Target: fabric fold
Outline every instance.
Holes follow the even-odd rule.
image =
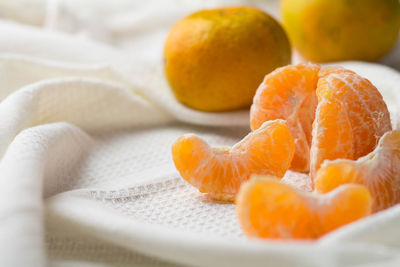
[[[77,260],[75,243],[82,241],[79,250],[87,262],[103,253],[98,248],[106,244],[114,251],[122,249],[152,257],[147,266],[157,265],[157,258],[179,264],[203,266],[326,266],[398,266],[400,262],[400,237],[396,232],[400,217],[399,206],[335,231],[315,243],[248,240],[243,236],[237,223],[234,205],[209,202],[197,191],[180,179],[171,159],[170,145],[180,135],[190,132],[200,135],[212,145],[232,145],[249,132],[249,112],[245,110],[222,113],[208,113],[189,109],[174,98],[163,71],[162,47],[169,28],[181,17],[197,9],[236,4],[258,6],[277,15],[277,1],[237,0],[233,1],[175,0],[158,1],[54,0],[42,1],[32,0],[16,1],[0,0],[0,34],[0,182],[0,243],[5,244],[0,251],[0,266],[44,266],[50,263],[49,258],[57,254],[56,263],[73,266]],[[382,65],[359,62],[339,62],[341,66],[351,69],[371,80],[381,92],[390,110],[394,127],[399,129],[400,73]],[[86,243],[84,234],[94,239]],[[397,57],[389,62],[400,62]],[[26,7],[33,7],[31,14]]]
[[[0,213],[0,243],[4,245],[0,254],[0,263],[4,266],[45,266],[47,261],[44,240],[45,231],[43,221],[43,187],[52,187],[51,177],[55,176],[60,168],[72,168],[90,148],[90,138],[77,127],[63,123],[56,123],[28,129],[20,133],[10,145],[0,164]],[[46,186],[42,183],[46,179]]]

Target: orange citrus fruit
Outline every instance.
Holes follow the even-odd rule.
[[[291,41],[304,58],[313,61],[322,62],[348,60],[364,60],[373,61],[378,59],[384,55],[391,49],[397,38],[400,24],[400,5],[398,0],[337,0],[333,1],[329,0],[281,0],[281,7],[283,24],[289,35]]]
[[[214,9],[198,11],[182,19],[171,28],[164,47],[165,73],[171,88],[177,99],[184,104],[192,108],[205,111],[225,111],[250,107],[256,88],[265,75],[276,68],[290,63],[291,57],[291,48],[287,37],[284,31],[277,21],[267,14],[257,9],[249,7],[226,7]]]
[[[254,98],[250,113],[251,129],[255,130],[265,121],[273,119],[285,119],[289,128],[295,139],[295,153],[291,166],[292,170],[302,172],[311,171],[312,177],[323,160],[341,158],[356,159],[369,153],[374,149],[380,137],[387,131],[391,130],[390,116],[382,97],[378,91],[367,79],[363,78],[351,71],[336,67],[322,68],[313,64],[300,64],[282,67],[267,75],[259,87]]]
[[[289,128],[291,131],[295,140],[295,154],[290,168],[295,171],[306,172],[309,170],[309,152],[312,138],[311,135],[312,125],[317,104],[317,98],[315,92],[318,80],[318,75],[320,68],[318,65],[308,64],[300,64],[279,68],[267,75],[257,90],[250,112],[250,119],[251,129],[255,130],[265,121],[276,119],[285,119]]]
[[[328,192],[343,184],[350,183],[355,183],[365,185],[370,191],[374,200],[373,211],[379,211],[394,205],[400,203],[400,132],[395,130],[386,133],[383,135],[374,151],[367,155],[355,161],[342,159],[331,161],[325,161],[317,173],[315,181],[315,190],[323,193]]]
[[[328,74],[319,80],[316,93],[318,98],[318,102],[313,129],[313,134],[312,145],[310,154],[311,158],[311,177],[313,177],[323,161],[327,159],[336,159],[341,158],[352,159],[356,159],[369,153],[375,148],[381,136],[386,132],[391,130],[391,126],[390,115],[381,95],[375,86],[368,80],[352,72],[344,71],[339,71]]]
[[[249,134],[238,143],[231,147],[224,147],[212,148],[204,141],[195,135],[191,134],[184,135],[178,138],[172,146],[172,154],[174,163],[181,176],[201,192],[206,193],[212,198],[220,200],[232,201],[237,193],[242,182],[248,179],[253,174],[267,174],[279,177],[283,177],[290,165],[294,151],[294,140],[288,128],[283,120],[267,121],[257,130]]]
[[[343,185],[326,194],[319,194],[300,191],[292,187],[281,182],[275,178],[266,176],[260,177],[255,176],[248,181],[243,183],[236,200],[238,217],[242,228],[245,234],[251,237],[281,239],[315,239],[344,225],[369,215],[371,211],[372,202],[370,192],[365,186],[353,184]]]

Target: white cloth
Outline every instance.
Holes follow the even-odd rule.
[[[178,103],[171,94],[162,73],[162,46],[169,27],[179,18],[197,9],[225,4],[253,4],[277,15],[276,1],[217,1],[195,0],[142,1],[120,0],[115,1],[95,0],[42,1],[36,0],[0,0],[0,113],[0,266],[127,266],[162,266],[180,264],[205,266],[400,266],[400,207],[398,206],[342,228],[313,243],[305,242],[277,242],[248,240],[242,235],[236,219],[234,205],[210,202],[180,178],[173,166],[170,153],[170,145],[180,134],[194,132],[201,135],[213,144],[231,145],[249,132],[247,111],[220,114],[204,113],[191,110]],[[400,73],[379,65],[354,62],[341,64],[369,78],[380,89],[392,113],[393,123],[398,126],[397,106],[400,102]],[[397,50],[383,61],[395,67],[400,61],[396,56]],[[297,176],[289,171],[288,176]]]

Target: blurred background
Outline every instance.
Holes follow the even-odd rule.
[[[117,0],[113,1],[101,0],[0,0],[0,23],[16,23],[20,27],[34,27],[46,32],[56,32],[71,35],[76,39],[83,39],[102,44],[124,52],[126,56],[145,61],[159,60],[165,38],[171,26],[179,19],[190,13],[200,9],[229,5],[248,5],[257,7],[266,11],[280,21],[279,1],[275,0],[152,0],[145,1],[129,0]],[[398,40],[391,52],[378,61],[400,71],[400,45]],[[15,52],[11,47],[1,46],[3,53],[11,53]],[[299,57],[295,54],[294,61],[300,61]]]

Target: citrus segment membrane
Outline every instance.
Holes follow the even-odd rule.
[[[238,143],[231,147],[226,147],[212,148],[198,136],[191,134],[184,135],[178,138],[172,146],[172,154],[174,163],[181,176],[188,182],[198,189],[203,193],[207,193],[210,197],[218,200],[233,201],[236,194],[242,182],[248,179],[253,174],[265,174],[283,177],[290,165],[294,152],[294,140],[284,120],[275,120],[263,123],[261,127],[250,133]]]
[[[332,161],[327,161],[323,163],[316,176],[315,183],[315,190],[323,193],[328,192],[343,184],[354,183],[365,185],[370,191],[373,198],[373,211],[376,212],[390,207],[396,204],[400,203],[400,132],[395,130],[384,134],[374,151],[367,155],[356,160],[350,160],[340,159]]]
[[[352,72],[346,71],[332,72],[328,75],[323,77],[319,80],[316,92],[319,102],[318,106],[336,102],[332,107],[342,105],[342,112],[336,116],[337,123],[333,123],[334,117],[329,120],[331,111],[330,109],[317,108],[316,113],[316,119],[314,123],[313,138],[313,146],[319,147],[311,152],[311,176],[314,177],[315,173],[323,161],[327,159],[331,160],[341,158],[352,159],[356,159],[369,153],[375,148],[380,137],[386,132],[391,130],[390,115],[381,95],[377,89],[366,79]],[[334,144],[330,143],[326,140],[331,140],[334,136],[343,137]],[[320,144],[324,142],[332,146],[324,146]]]
[[[251,129],[255,130],[265,121],[276,119],[285,119],[289,128],[292,133],[295,140],[295,153],[291,167],[292,170],[302,172],[308,172],[309,168],[309,153],[311,142],[311,135],[312,123],[314,119],[315,109],[317,105],[317,98],[315,94],[315,90],[318,80],[318,73],[320,69],[319,65],[309,64],[300,64],[298,65],[291,65],[277,69],[265,77],[265,78],[257,90],[250,112],[250,117]]]
[[[236,200],[238,217],[242,228],[245,234],[250,237],[278,239],[315,239],[344,225],[369,215],[371,211],[372,202],[370,192],[365,186],[353,184],[343,185],[326,194],[322,194],[303,192],[283,183],[274,177],[268,176],[253,176],[250,180],[244,183],[241,188]]]
[[[318,65],[312,64],[301,64],[282,67],[267,75],[259,87],[254,98],[250,113],[251,128],[255,130],[265,121],[273,119],[285,119],[290,130],[295,140],[295,152],[290,169],[299,172],[310,172],[311,177],[313,177],[323,161],[328,159],[332,160],[339,158],[356,159],[369,153],[375,148],[380,137],[386,132],[391,130],[390,115],[381,95],[375,86],[371,82],[351,71],[338,67],[326,67],[322,68]]]

